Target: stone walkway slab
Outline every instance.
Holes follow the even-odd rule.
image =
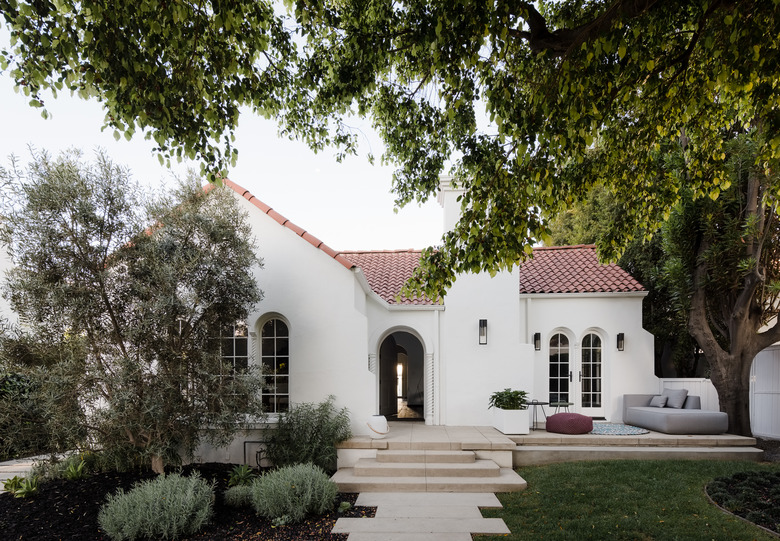
[[[349,541],[391,541],[395,540],[412,541],[420,540],[437,541],[464,541],[471,540],[471,534],[481,534],[504,535],[511,533],[502,519],[482,517],[479,507],[503,507],[494,493],[360,493],[355,505],[377,507],[376,517],[372,518],[339,518],[331,533],[349,533]]]

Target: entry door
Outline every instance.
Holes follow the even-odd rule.
[[[595,417],[603,417],[604,413],[602,382],[603,361],[601,339],[597,334],[589,334],[584,337],[579,355],[574,352],[568,337],[562,333],[556,333],[550,340],[549,386],[549,402],[569,402],[573,404],[568,410]]]

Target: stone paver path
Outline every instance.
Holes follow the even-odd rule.
[[[471,534],[485,534],[502,535],[511,533],[502,519],[490,518],[483,518],[479,508],[484,507],[502,507],[497,497],[491,493],[360,493],[355,505],[377,507],[375,518],[339,518],[331,533],[349,533],[349,541],[471,541]]]

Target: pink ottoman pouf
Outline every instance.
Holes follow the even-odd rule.
[[[592,418],[581,414],[564,412],[555,414],[547,417],[546,424],[546,431],[551,433],[572,434],[586,434],[593,430],[593,422]]]

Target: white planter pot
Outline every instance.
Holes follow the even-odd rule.
[[[529,434],[529,409],[521,410],[505,410],[498,408],[491,408],[492,412],[492,426],[504,434]]]

